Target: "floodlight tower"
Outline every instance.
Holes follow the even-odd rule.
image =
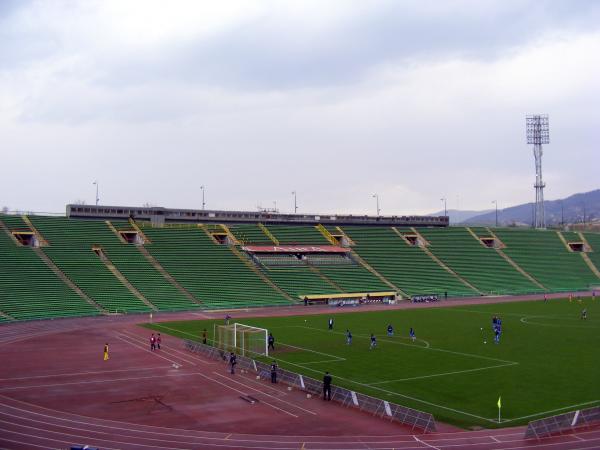
[[[533,144],[533,150],[535,159],[536,173],[536,181],[534,185],[536,196],[534,214],[534,228],[545,228],[544,198],[543,191],[545,184],[542,178],[542,166],[543,144],[549,144],[549,122],[548,115],[530,115],[526,117],[526,124],[527,144]]]

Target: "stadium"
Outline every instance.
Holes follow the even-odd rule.
[[[462,0],[226,0],[1,0],[0,13],[0,450],[575,450],[600,449],[600,209],[598,129],[600,29],[600,1]]]
[[[594,382],[599,367],[594,355],[597,339],[595,290],[600,287],[600,235],[593,232],[448,226],[447,217],[343,216],[285,215],[271,213],[68,205],[66,216],[0,215],[2,354],[1,397],[4,410],[0,442],[9,448],[63,448],[80,443],[96,448],[353,448],[359,443],[369,448],[552,448],[581,448],[581,442],[595,446],[599,394]],[[333,378],[332,402],[322,402],[322,376],[328,371]],[[502,335],[496,343],[491,317],[502,317]],[[269,383],[271,363],[277,363],[278,384]],[[237,354],[237,374],[230,374],[229,354]],[[150,334],[160,335],[159,349],[150,349]],[[110,347],[110,359],[101,358],[104,344]],[[548,374],[548,358],[559,361]],[[275,337],[273,348],[268,348],[268,333]],[[378,339],[376,348],[369,344],[372,334]],[[584,308],[591,319],[579,317]]]

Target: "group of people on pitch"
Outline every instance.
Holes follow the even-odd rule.
[[[373,349],[377,347],[377,338],[372,332],[370,335],[370,349]],[[346,338],[346,344],[351,346],[352,342],[352,335],[351,330],[347,329],[345,334]],[[387,330],[387,337],[394,337],[394,329],[392,325],[388,323]],[[409,335],[410,339],[414,342],[416,340],[416,336],[414,328],[410,326]],[[334,324],[334,320],[331,316],[328,320],[328,329],[333,331]]]

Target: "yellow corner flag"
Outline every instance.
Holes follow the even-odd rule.
[[[501,408],[502,404],[501,400],[501,396],[500,395],[497,403],[498,409],[498,423],[502,422],[501,421]]]

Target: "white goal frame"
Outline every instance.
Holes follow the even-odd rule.
[[[214,332],[213,332],[215,347],[220,348],[223,346],[228,345],[221,342],[220,334],[218,333],[218,329],[232,334],[232,345],[242,356],[246,356],[246,352],[252,353],[252,356],[263,354],[268,357],[269,356],[268,343],[268,329],[256,327],[236,322],[231,325],[220,325],[214,324]],[[247,333],[250,333],[263,336],[264,348],[264,353],[251,350],[246,348],[246,341],[245,337]]]

